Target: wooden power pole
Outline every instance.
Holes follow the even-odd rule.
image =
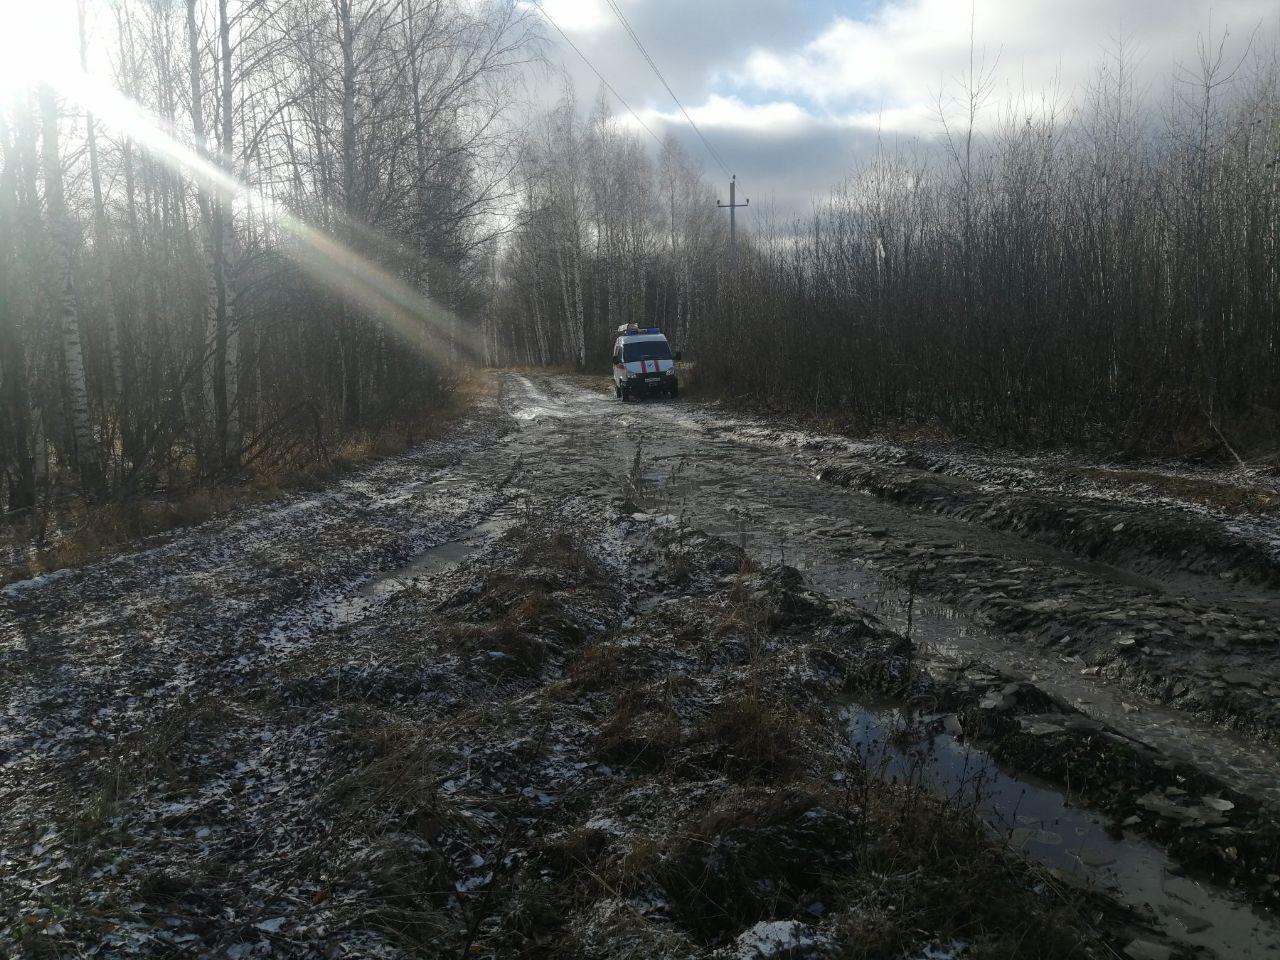
[[[717,207],[726,208],[730,210],[730,223],[731,255],[732,259],[736,264],[737,256],[736,233],[736,208],[749,206],[749,198],[740,204],[736,202],[736,174],[730,176],[730,200],[727,205],[717,200]]]

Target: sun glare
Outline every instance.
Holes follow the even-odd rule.
[[[100,124],[127,134],[172,166],[236,204],[251,200],[254,209],[296,240],[295,257],[304,269],[383,320],[390,330],[410,340],[421,340],[417,335],[424,327],[438,333],[448,324],[448,311],[333,239],[304,223],[260,193],[243,184],[189,146],[179,141],[149,112],[81,68],[79,54],[79,27],[75,0],[0,0],[0,74],[0,101],[29,84],[48,83],[65,101],[94,112]]]
[[[26,84],[37,82],[57,83],[60,77],[79,68],[77,15],[75,4],[69,0],[0,0],[0,22],[4,25],[0,32],[0,95],[6,95]]]

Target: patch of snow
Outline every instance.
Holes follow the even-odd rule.
[[[7,585],[0,591],[0,595],[12,599],[23,593],[41,588],[72,575],[75,571],[69,568],[65,568],[44,573],[28,579],[14,582]]]
[[[459,880],[455,884],[455,889],[459,892],[466,893],[481,889],[489,885],[493,881],[493,876],[492,872],[487,872],[476,876]]]
[[[820,929],[798,921],[760,921],[740,934],[735,941],[736,955],[741,960],[765,960],[798,951],[811,950],[827,946],[830,942],[830,936]]]
[[[954,939],[947,942],[937,941],[925,946],[921,952],[914,955],[911,960],[958,960],[966,954],[969,945],[967,941],[959,939]]]

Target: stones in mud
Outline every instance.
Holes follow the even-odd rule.
[[[1162,906],[1161,912],[1175,921],[1187,935],[1193,935],[1205,931],[1213,925],[1202,917],[1172,906]]]
[[[1105,850],[1088,847],[1072,851],[1072,855],[1084,865],[1093,868],[1099,868],[1111,865],[1116,861],[1115,855]]]
[[[992,688],[987,690],[979,701],[978,705],[979,709],[998,712],[1002,712],[1011,709],[1017,705],[1019,695],[1028,685],[1020,681],[1014,681],[1005,684],[998,689]]]
[[[1124,949],[1124,955],[1132,960],[1172,960],[1174,953],[1171,947],[1140,939],[1134,939]]]
[[[1061,599],[1046,599],[1022,605],[1023,609],[1029,612],[1043,614],[1050,614],[1062,612],[1068,607],[1068,601]]]
[[[1257,678],[1252,672],[1241,670],[1225,670],[1220,673],[1223,680],[1232,685],[1239,686],[1257,686],[1258,682]]]
[[[1064,728],[1058,724],[1044,720],[1027,717],[1020,717],[1019,721],[1022,731],[1032,736],[1039,737],[1055,735],[1064,733]]]
[[[988,693],[979,701],[978,705],[979,709],[988,711],[1001,712],[1011,708],[1014,703],[1013,699],[998,692],[993,691]]]
[[[1161,817],[1192,827],[1218,826],[1226,823],[1225,811],[1235,807],[1230,801],[1221,801],[1217,798],[1209,798],[1214,804],[1203,802],[1185,805],[1170,798],[1168,791],[1163,795],[1153,791],[1137,799],[1138,806]],[[1223,804],[1229,804],[1223,809],[1219,809]]]

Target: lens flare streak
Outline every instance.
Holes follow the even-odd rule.
[[[304,222],[279,202],[235,178],[217,163],[167,131],[163,122],[129,99],[80,70],[68,70],[54,83],[59,92],[94,113],[96,119],[128,135],[166,162],[193,178],[201,187],[228,203],[248,199],[254,208],[297,242],[291,256],[307,273],[330,291],[353,302],[410,345],[443,359],[444,344],[453,339],[453,348],[464,356],[475,355],[474,334],[456,322],[455,315],[327,233]],[[434,344],[424,333],[436,334]]]

